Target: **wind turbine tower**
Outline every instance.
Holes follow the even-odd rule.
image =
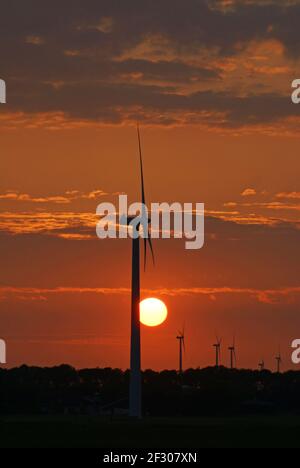
[[[131,302],[131,339],[130,362],[130,378],[129,401],[129,413],[131,417],[140,419],[142,416],[141,391],[141,350],[140,327],[140,235],[132,237],[132,279]],[[137,225],[138,234],[140,234],[140,227],[143,226],[144,252],[144,269],[146,269],[147,247],[147,243],[149,244],[154,264],[154,257],[151,239],[148,227],[150,219],[146,218],[145,210],[141,209],[141,222]],[[139,126],[137,126],[141,183],[141,195],[143,207],[146,207],[144,183],[142,153],[141,140]],[[127,225],[130,225],[135,217],[127,217]]]
[[[278,375],[280,373],[280,369],[282,361],[281,354],[280,350],[279,349],[279,353],[275,358],[275,359],[277,363],[277,371]]]
[[[217,337],[217,342],[212,346],[215,348],[216,358],[216,363],[215,365],[217,369],[220,365],[221,353],[221,339]]]
[[[235,340],[235,336],[233,339],[232,347],[231,345],[228,349],[230,353],[230,368],[231,370],[235,368],[236,366],[236,353]]]
[[[182,332],[179,332],[178,336],[176,338],[179,342],[179,374],[182,374],[183,372],[183,353],[185,350],[185,338],[184,327]]]

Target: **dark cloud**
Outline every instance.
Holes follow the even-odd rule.
[[[148,120],[150,115],[153,123],[161,123],[161,114],[165,113],[170,116],[170,123],[180,121],[187,112],[186,122],[214,123],[225,128],[234,128],[249,125],[272,123],[292,115],[297,116],[298,108],[292,105],[288,96],[281,96],[274,94],[251,95],[244,97],[238,97],[226,92],[203,91],[186,95],[178,93],[174,87],[148,86],[128,84],[88,83],[84,82],[67,84],[56,89],[51,85],[44,83],[37,84],[33,90],[31,83],[27,81],[26,83],[15,83],[15,91],[11,90],[10,99],[10,108],[15,111],[25,110],[30,113],[45,112],[58,112],[62,109],[69,117],[111,122],[120,122],[125,113],[130,120]]]
[[[214,92],[214,83],[220,79],[221,74],[217,64],[202,66],[182,60],[186,54],[198,54],[202,48],[212,49],[219,58],[234,56],[253,40],[276,39],[283,43],[289,56],[296,55],[300,42],[298,22],[300,7],[299,3],[276,2],[235,2],[231,8],[221,8],[223,2],[196,0],[165,0],[157,4],[150,0],[121,2],[116,0],[74,0],[71,5],[66,0],[43,3],[37,0],[12,1],[3,3],[0,25],[1,74],[8,84],[8,109],[32,113],[62,111],[69,117],[118,123],[126,119],[144,118],[141,114],[151,122],[168,123],[203,120],[203,113],[224,113],[226,117],[219,119],[211,115],[206,122],[227,127],[271,122],[296,114],[296,108],[291,106],[288,93],[284,97],[274,94],[252,96],[249,89],[248,97],[240,98],[234,93]],[[155,37],[170,50],[170,59],[166,59],[159,48],[154,51],[157,59],[130,57],[130,51],[151,37]],[[210,91],[183,93],[179,86],[188,85],[199,83],[209,87]],[[181,113],[195,113],[185,119]]]
[[[59,49],[63,47],[104,47],[103,54],[121,51],[140,42],[141,38],[157,34],[170,38],[175,46],[181,48],[190,47],[194,45],[218,46],[222,50],[232,51],[236,43],[259,38],[273,37],[283,40],[287,46],[296,47],[295,41],[299,44],[300,37],[297,18],[299,18],[300,7],[299,2],[290,4],[286,1],[260,2],[236,2],[234,8],[222,10],[213,8],[214,5],[223,3],[200,0],[165,0],[156,5],[150,0],[129,0],[122,2],[115,0],[72,0],[72,8],[67,0],[42,3],[37,0],[25,0],[21,2],[13,0],[2,5],[2,13],[0,21],[1,35],[16,42],[25,36],[41,35]],[[113,22],[111,34],[101,31],[99,25],[102,18],[112,18]]]

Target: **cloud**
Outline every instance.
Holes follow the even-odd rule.
[[[138,120],[144,124],[163,125],[184,125],[188,124],[201,125],[206,128],[230,130],[247,129],[253,128],[256,132],[263,131],[275,134],[291,126],[291,133],[295,136],[294,129],[299,124],[300,118],[296,106],[291,106],[289,98],[275,94],[266,93],[261,95],[240,97],[228,92],[199,91],[194,93],[186,94],[180,92],[173,87],[163,87],[155,85],[135,85],[131,83],[105,84],[89,83],[74,83],[56,87],[43,83],[36,86],[36,92],[29,102],[27,97],[29,91],[28,86],[24,90],[20,84],[15,94],[11,89],[11,99],[10,109],[13,113],[11,119],[4,113],[2,117],[6,126],[18,125],[18,120],[15,116],[22,115],[23,110],[33,119],[31,128],[35,128],[41,125],[54,129],[67,127],[90,123],[95,124],[120,124],[126,122],[134,123]],[[289,122],[290,117],[294,119]]]
[[[63,239],[76,241],[97,239],[96,234],[96,227],[99,217],[95,214],[94,209],[91,211],[78,211],[72,210],[68,211],[64,210],[60,211],[3,211],[0,215],[0,233],[11,235],[39,235],[55,237]],[[231,226],[267,226],[280,229],[287,227],[291,229],[300,229],[299,221],[276,215],[268,215],[243,212],[236,210],[212,210],[206,209],[205,213],[206,219],[206,236],[209,232],[209,226],[215,222],[224,223]],[[268,209],[276,211],[300,211],[299,205],[287,205],[279,203],[246,203],[240,204],[231,202],[224,205],[229,208],[247,208],[252,210],[253,208]],[[86,195],[85,199],[90,200]],[[64,202],[61,206],[65,206]]]
[[[87,193],[84,193],[77,190],[66,191],[63,195],[50,196],[40,197],[35,197],[29,194],[25,193],[21,193],[18,191],[9,190],[4,193],[0,194],[0,200],[14,201],[19,202],[27,202],[41,204],[51,203],[56,204],[68,204],[76,200],[94,200],[108,194],[103,191],[98,189]]]
[[[112,32],[113,30],[114,25],[114,21],[113,18],[109,17],[102,17],[98,23],[99,24],[93,25],[95,26],[90,26],[90,29],[94,29],[103,33],[108,34]]]
[[[142,289],[142,294],[161,297],[166,296],[172,297],[193,296],[205,296],[212,297],[228,295],[244,295],[249,296],[262,303],[272,304],[286,299],[290,301],[291,297],[300,295],[300,286],[292,286],[272,289],[261,289],[233,287],[203,287],[181,288],[169,288],[147,289]],[[120,288],[78,287],[66,287],[44,288],[24,287],[0,286],[0,300],[4,301],[10,298],[22,301],[31,300],[46,300],[50,295],[79,294],[84,294],[107,295],[109,296],[120,295],[130,296],[130,288],[118,287]]]
[[[42,37],[38,36],[34,36],[30,35],[25,38],[25,42],[28,44],[30,44],[34,45],[39,46],[44,44],[44,41]]]
[[[123,296],[119,300],[128,302],[130,295],[130,240],[113,240],[100,241],[96,236],[94,215],[87,213],[69,215],[57,213],[55,217],[47,214],[35,217],[14,219],[12,212],[11,228],[20,235],[0,233],[1,257],[3,266],[0,283],[3,288],[0,293],[4,300],[14,302],[19,311],[32,308],[36,310],[47,307],[50,311],[59,304],[84,303],[90,307],[97,302],[111,303],[109,296]],[[197,304],[198,299],[208,301],[212,295],[223,304],[271,300],[296,302],[299,298],[295,290],[286,291],[286,287],[295,288],[299,286],[299,241],[300,231],[291,223],[275,223],[271,225],[263,220],[254,218],[251,225],[241,214],[238,222],[206,217],[206,237],[205,248],[190,255],[184,248],[184,240],[154,240],[154,247],[159,271],[149,266],[143,295],[164,294],[171,298],[188,296]],[[36,253],[28,263],[28,252]],[[23,307],[15,302],[26,302]],[[46,276],[41,275],[40,271],[46,271]],[[253,254],[259,251],[260,256]],[[28,233],[24,233],[24,225]],[[182,274],[177,273],[178,267]]]
[[[271,196],[266,190],[258,192],[256,189],[248,188],[241,193],[242,198],[250,198],[257,195],[262,196],[265,201],[245,201],[241,202],[237,201],[232,201],[224,203],[223,206],[228,209],[235,209],[235,213],[232,213],[231,220],[237,223],[254,224],[263,224],[273,226],[289,223],[295,226],[296,230],[300,228],[299,220],[296,218],[297,214],[300,210],[300,206],[299,202],[300,198],[300,193],[296,192],[281,192]],[[230,214],[229,214],[223,218],[224,219],[230,219]],[[277,212],[275,216],[272,212]],[[265,199],[269,197],[269,201]],[[287,215],[283,213],[287,211]]]
[[[276,197],[280,199],[287,199],[296,200],[300,200],[300,192],[299,192],[293,191],[295,192],[283,192],[276,194]]]
[[[68,238],[73,238],[82,239],[86,236],[90,237],[91,231],[95,235],[95,231],[96,223],[98,219],[94,212],[75,212],[71,211],[51,212],[41,212],[32,211],[28,212],[4,212],[0,214],[0,231],[15,235],[28,234],[42,234]]]
[[[245,189],[241,194],[241,196],[245,197],[252,196],[256,195],[257,194],[256,190],[252,188],[247,188],[249,189]]]
[[[289,204],[282,202],[272,201],[268,201],[270,202],[262,202],[242,203],[237,205],[240,207],[249,208],[254,209],[252,208],[257,208],[270,210],[281,211],[300,211],[300,204]]]
[[[259,302],[270,304],[278,302],[282,299],[287,299],[290,301],[291,297],[300,294],[300,286],[287,287],[275,289],[260,289],[242,288],[228,287],[206,288],[185,288],[165,289],[153,291],[156,295],[177,296],[206,295],[215,297],[218,295],[247,295],[254,298]]]
[[[177,125],[194,124],[231,131],[248,128],[269,133],[278,125],[277,132],[292,126],[293,132],[299,123],[288,120],[300,118],[296,106],[291,106],[287,91],[300,45],[300,36],[297,18],[300,14],[299,2],[209,1],[188,0],[183,4],[181,0],[167,0],[154,7],[151,0],[118,2],[103,0],[90,0],[88,8],[82,8],[82,1],[74,0],[71,10],[66,0],[56,0],[46,5],[34,0],[18,3],[13,0],[3,5],[0,21],[0,51],[2,63],[1,73],[8,83],[9,101],[2,118],[11,129],[15,118],[16,125],[40,126],[55,129],[87,124],[117,124],[140,121],[158,125]],[[60,20],[57,24],[56,11],[60,11]]]

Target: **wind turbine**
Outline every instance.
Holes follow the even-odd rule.
[[[262,360],[258,365],[260,371],[264,371],[265,369],[265,363],[263,359]]]
[[[232,346],[231,345],[228,349],[230,353],[230,368],[232,371],[236,365],[236,354],[235,341],[235,337],[233,337],[233,341]]]
[[[185,352],[185,338],[184,327],[182,332],[179,332],[178,336],[176,338],[179,342],[179,373],[182,374],[183,370],[183,352]]]
[[[279,347],[279,352],[277,356],[276,355],[275,359],[277,362],[277,372],[279,375],[280,371],[280,368],[282,361],[280,349]]]
[[[215,348],[216,354],[216,367],[218,368],[220,364],[221,352],[221,345],[222,339],[217,337],[216,336],[217,342],[212,346]]]
[[[133,236],[132,243],[132,279],[131,302],[131,340],[130,363],[130,380],[129,403],[129,413],[132,418],[142,418],[141,391],[141,350],[140,327],[140,236]],[[138,224],[137,228],[140,234],[140,228],[142,223],[143,230],[148,232],[143,232],[144,242],[144,270],[146,269],[147,251],[147,242],[151,251],[153,262],[154,264],[154,256],[152,244],[148,228],[150,219],[142,219],[146,212],[142,209],[141,216],[141,223]],[[146,206],[143,169],[142,150],[139,126],[137,124],[137,130],[140,168],[141,186],[141,197],[144,208]],[[133,221],[134,217],[127,217],[127,226]]]

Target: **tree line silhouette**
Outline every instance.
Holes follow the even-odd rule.
[[[151,416],[177,416],[235,415],[254,413],[274,413],[300,410],[300,372],[272,373],[268,370],[258,371],[208,367],[203,369],[188,369],[180,374],[172,369],[159,372],[147,369],[142,373],[143,401],[143,414]],[[12,369],[0,369],[0,414],[56,414],[125,415],[128,407],[128,395],[129,371],[123,371],[119,369],[103,368],[77,370],[69,365],[65,365],[49,368],[29,367],[25,365]]]

